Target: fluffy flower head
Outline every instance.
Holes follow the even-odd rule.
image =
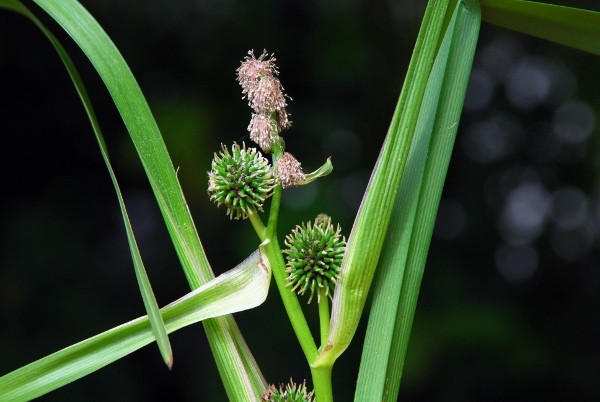
[[[248,127],[248,131],[250,132],[250,139],[259,145],[263,151],[270,152],[272,148],[274,140],[272,133],[274,130],[272,121],[270,117],[266,115],[260,114],[253,114],[251,121]]]
[[[305,179],[305,175],[302,170],[300,162],[289,152],[286,152],[277,160],[274,171],[276,179],[281,184],[283,189],[295,186],[299,182]]]

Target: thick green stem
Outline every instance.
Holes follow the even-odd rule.
[[[325,289],[321,288],[319,291],[318,302],[319,300],[319,309],[320,331],[320,335],[321,339],[320,348],[322,349],[326,343],[329,331],[330,319],[329,300]]]
[[[263,242],[266,238],[266,228],[263,223],[260,217],[255,210],[254,212],[249,213],[248,216],[257,234],[261,240]]]
[[[331,379],[332,369],[332,365],[323,365],[318,367],[311,367],[311,372],[315,394],[315,400],[318,402],[333,402],[332,383]]]
[[[277,237],[277,228],[278,214],[280,208],[282,189],[280,184],[275,187],[271,203],[268,225],[266,228],[257,213],[250,213],[248,216],[257,234],[262,241],[268,240],[264,247],[265,252],[270,262],[277,286],[292,326],[309,364],[313,362],[318,356],[317,348],[303,313],[302,309],[295,293],[287,287],[285,264],[280,248]],[[279,141],[276,141],[274,145],[273,162],[282,155],[283,151]]]

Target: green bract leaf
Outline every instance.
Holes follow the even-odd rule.
[[[326,176],[332,172],[333,168],[332,161],[331,163],[331,158],[328,158],[325,164],[323,164],[320,168],[315,171],[305,175],[305,178],[297,183],[297,185],[304,185],[309,183],[321,177]]]
[[[0,378],[1,399],[14,402],[31,400],[84,376],[154,341],[154,338],[148,318],[144,316],[107,331],[57,352],[8,374]],[[206,319],[249,309],[258,306],[267,298],[271,274],[271,267],[261,247],[235,268],[227,272],[165,307],[160,310],[169,333],[188,325]],[[266,387],[257,393],[245,396],[246,400],[254,400]],[[243,394],[244,389],[238,389],[237,395]]]
[[[387,235],[387,230],[394,202],[405,167],[429,76],[440,43],[448,0],[432,0],[428,7],[407,75],[385,143],[376,164],[348,241],[339,279],[334,294],[328,340],[314,366],[323,366],[332,365],[335,360],[348,346],[357,328],[375,271],[383,243]]]

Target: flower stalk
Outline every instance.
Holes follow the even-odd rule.
[[[257,144],[263,152],[271,154],[272,167],[266,168],[267,164],[259,151],[234,144],[230,153],[224,146],[220,155],[216,154],[209,180],[209,192],[214,202],[227,205],[229,217],[237,219],[249,219],[263,244],[263,249],[270,263],[275,281],[292,326],[311,369],[315,392],[319,402],[332,401],[331,378],[331,367],[313,366],[320,355],[297,296],[293,289],[303,294],[310,289],[309,303],[315,293],[319,305],[320,327],[320,342],[324,343],[328,336],[330,316],[328,298],[332,295],[345,247],[345,239],[340,237],[340,229],[335,230],[328,216],[319,216],[313,225],[298,226],[295,233],[298,237],[289,241],[299,247],[285,250],[289,257],[287,269],[277,237],[277,225],[283,189],[306,184],[331,172],[332,168],[330,159],[318,170],[306,176],[302,170],[301,163],[290,153],[285,151],[285,143],[279,134],[292,125],[286,110],[288,97],[283,91],[274,57],[265,51],[257,58],[251,50],[237,70],[237,79],[242,89],[243,96],[253,110],[252,117],[247,129],[251,140]],[[264,201],[271,196],[271,201],[267,226],[263,223],[258,213],[262,208]],[[276,395],[274,386],[263,393],[263,399]],[[303,257],[300,252],[303,247],[311,254]],[[310,265],[303,262],[310,260]]]

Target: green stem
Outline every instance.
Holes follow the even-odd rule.
[[[254,229],[261,240],[263,242],[266,238],[266,230],[267,230],[262,221],[260,217],[256,211],[252,211],[252,212],[248,214],[249,219],[252,224],[254,228]]]
[[[319,402],[332,402],[331,373],[332,366],[321,366],[313,369],[312,365],[318,357],[319,353],[296,294],[287,287],[287,274],[285,270],[285,263],[282,255],[277,237],[277,224],[281,201],[282,189],[281,185],[276,185],[272,198],[268,223],[265,233],[265,238],[271,240],[263,247],[271,264],[272,272],[291,324],[307,360],[310,365],[314,388]],[[273,165],[283,154],[283,149],[280,140],[276,140],[273,145]],[[329,314],[327,303],[323,303],[327,306],[327,317]],[[274,137],[278,137],[278,133],[273,133]],[[323,330],[320,337],[323,338]],[[321,328],[325,327],[321,323]],[[329,320],[327,319],[327,328]]]
[[[270,241],[263,247],[271,264],[272,272],[284,305],[294,331],[297,337],[301,347],[309,363],[315,361],[318,356],[318,351],[299,302],[295,293],[287,287],[285,263],[276,237],[268,237]]]
[[[278,215],[280,207],[282,190],[281,185],[276,185],[272,198],[269,216],[268,225],[266,228],[256,211],[247,215],[253,226],[261,241],[269,240],[264,247],[265,252],[271,264],[273,275],[292,326],[309,364],[313,362],[318,356],[318,352],[315,342],[304,315],[296,294],[290,290],[287,286],[285,265],[277,237],[277,227]],[[276,141],[274,145],[273,159],[275,164],[276,159],[283,154],[280,142]]]
[[[332,383],[331,378],[332,368],[332,364],[330,365],[324,365],[317,367],[311,367],[311,372],[315,394],[315,400],[318,402],[333,402]]]
[[[267,236],[276,238],[276,233],[278,218],[280,207],[281,202],[282,188],[279,183],[275,188],[272,198],[269,217],[267,229]],[[283,155],[283,151],[280,140],[276,140],[273,145],[273,153],[272,160],[274,167],[277,160]],[[276,132],[274,136],[278,137]]]
[[[326,343],[329,332],[330,318],[329,302],[328,297],[324,288],[319,289],[318,301],[319,309],[320,329],[321,343],[320,349],[322,349]]]

